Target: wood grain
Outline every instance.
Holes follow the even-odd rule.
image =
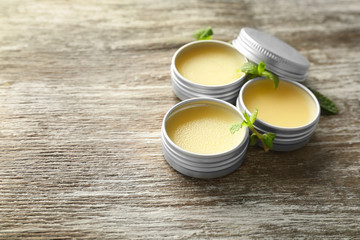
[[[20,1],[4,0],[0,2],[0,239],[263,239],[360,239],[360,67],[360,2],[355,0],[343,1],[263,1],[190,1],[107,0],[101,1],[60,1],[40,0]],[[161,152],[160,129],[163,116],[169,108],[179,101],[172,91],[170,83],[170,63],[173,53],[182,45],[193,40],[191,35],[197,28],[213,26],[216,39],[228,41],[236,37],[242,27],[249,26],[262,29],[290,43],[309,59],[311,66],[306,84],[320,91],[334,100],[340,109],[340,115],[323,117],[310,143],[302,149],[289,153],[263,152],[257,148],[250,148],[244,164],[231,175],[219,179],[201,180],[186,177],[174,171],[165,161]]]

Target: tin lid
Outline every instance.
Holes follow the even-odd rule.
[[[233,40],[233,45],[245,56],[251,61],[257,63],[264,61],[267,69],[273,72],[283,79],[297,81],[304,81],[307,75],[307,72],[310,65],[309,61],[295,49],[283,41],[269,34],[253,28],[245,27],[247,28],[242,28],[237,38]]]

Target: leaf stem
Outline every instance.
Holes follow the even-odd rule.
[[[251,146],[255,145],[259,139],[261,143],[265,152],[267,152],[271,149],[273,148],[273,142],[276,135],[275,133],[268,133],[260,134],[255,128],[253,124],[255,123],[257,117],[258,111],[257,107],[255,110],[250,116],[245,111],[242,113],[244,118],[243,122],[240,124],[233,124],[230,129],[230,132],[233,134],[237,131],[243,126],[247,126],[253,132],[250,136],[250,144]]]
[[[253,133],[255,133],[257,137],[260,141],[263,146],[264,151],[267,152],[271,149],[270,148],[266,146],[265,141],[264,143],[263,137],[253,126],[253,125],[249,126],[248,126]]]

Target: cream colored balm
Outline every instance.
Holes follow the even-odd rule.
[[[238,52],[234,49],[228,46],[216,43],[206,43],[202,44],[196,44],[185,50],[178,56],[175,64],[178,71],[183,77],[192,82],[203,85],[215,86],[228,84],[235,81],[243,75],[243,73],[237,70],[245,63],[245,58]]]
[[[187,151],[199,154],[212,154],[221,153],[232,149],[241,143],[245,135],[245,128],[243,128],[234,134],[231,134],[230,129],[233,124],[242,122],[242,120],[239,115],[237,115],[233,112],[225,108],[214,105],[200,105],[183,109],[171,115],[166,124],[166,131],[171,140],[177,145]]]
[[[280,80],[278,87],[275,91],[272,81],[267,79],[263,79],[261,80],[252,82],[245,88],[243,95],[243,100],[246,107],[252,113],[257,106],[258,110],[258,119],[259,119],[269,124],[280,127],[301,127],[311,122],[316,116],[317,108],[315,103],[311,96],[304,90],[294,84]]]

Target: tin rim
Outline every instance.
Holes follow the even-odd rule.
[[[293,140],[302,138],[308,135],[313,132],[316,128],[317,126],[317,122],[315,125],[310,128],[305,131],[298,133],[292,134],[294,133],[288,134],[284,134],[280,132],[273,132],[276,133],[276,139],[280,139],[285,141],[288,140]],[[261,133],[265,133],[269,131],[270,130],[263,129],[257,126],[254,126],[254,127],[257,131]]]
[[[289,80],[285,80],[281,79],[280,81],[285,81],[291,84],[293,84],[299,87],[305,91],[310,95],[316,106],[316,113],[314,118],[308,123],[302,126],[296,127],[284,127],[273,125],[259,119],[256,119],[256,121],[267,127],[281,131],[286,131],[284,132],[292,131],[296,131],[306,129],[311,127],[315,124],[316,125],[320,117],[320,106],[318,101],[314,94],[307,88],[301,84],[297,82]],[[242,87],[240,91],[239,96],[240,105],[243,107],[247,114],[251,115],[251,113],[247,108],[243,101],[243,93],[248,85],[254,82],[264,79],[266,79],[262,77],[252,79],[246,82]]]
[[[304,131],[292,131],[290,134],[289,132],[275,131],[273,131],[277,129],[266,129],[266,126],[259,124],[254,125],[254,128],[258,131],[263,133],[267,132],[272,131],[277,134],[277,139],[281,138],[282,139],[293,139],[302,137],[306,135],[315,130],[318,124],[319,120],[319,118],[318,117],[316,124],[315,122],[313,126],[308,126],[310,127],[302,130]],[[241,112],[244,111],[240,105],[240,101],[238,97],[236,101],[236,106]],[[255,123],[259,123],[259,121],[258,121]]]
[[[173,161],[187,169],[197,171],[207,172],[211,172],[223,170],[233,166],[237,164],[237,163],[242,157],[246,155],[247,149],[247,148],[242,149],[241,151],[230,158],[225,160],[221,162],[211,163],[200,163],[196,162],[188,161],[177,154],[168,146],[167,147],[166,142],[163,146],[164,150],[166,153],[171,159]]]
[[[178,71],[175,64],[177,57],[181,51],[182,51],[190,46],[200,44],[218,44],[229,47],[238,53],[244,58],[245,62],[247,62],[248,61],[246,57],[236,48],[230,44],[222,41],[216,40],[202,40],[200,41],[194,41],[186,44],[178,49],[173,56],[171,64],[172,68],[175,73],[175,76],[186,82],[191,86],[195,88],[206,88],[216,90],[219,88],[231,88],[238,84],[244,79],[245,79],[246,75],[245,73],[239,78],[227,84],[221,85],[205,85],[196,83],[189,80],[182,76]]]
[[[226,96],[216,97],[209,95],[205,94],[191,93],[182,91],[182,90],[176,86],[174,82],[173,89],[173,91],[178,98],[183,101],[186,100],[194,98],[213,98],[221,100],[234,104],[238,95],[238,93],[235,93],[233,96]],[[240,90],[236,91],[238,92]]]
[[[249,132],[248,128],[245,129],[245,133],[244,137],[239,144],[232,148],[226,151],[218,153],[210,154],[201,154],[188,151],[180,147],[173,142],[168,135],[166,129],[166,122],[170,115],[171,114],[176,110],[184,105],[191,103],[202,102],[214,102],[219,104],[220,105],[226,105],[226,107],[231,109],[238,114],[240,119],[243,119],[243,117],[239,110],[236,107],[229,103],[223,100],[214,98],[204,97],[200,97],[202,98],[193,98],[181,101],[168,110],[163,119],[162,126],[164,137],[171,145],[171,147],[173,147],[179,151],[189,156],[205,158],[215,158],[229,154],[239,149],[242,145],[246,143],[246,141],[249,136]]]
[[[239,88],[228,90],[227,92],[219,93],[218,92],[218,91],[209,92],[209,90],[206,94],[205,92],[195,91],[186,86],[185,86],[180,82],[173,79],[172,80],[173,84],[173,88],[181,92],[183,96],[187,96],[187,98],[206,97],[208,97],[226,100],[226,101],[232,99],[237,98],[240,86],[239,87]]]
[[[281,152],[285,152],[294,151],[299,149],[303,147],[308,143],[310,142],[311,138],[311,137],[308,138],[303,141],[301,141],[296,143],[286,144],[281,144],[274,142],[273,145],[273,150],[276,151]]]
[[[243,150],[248,148],[249,142],[249,138],[245,143],[241,145],[241,147],[230,153],[222,156],[219,156],[215,158],[204,158],[203,156],[199,157],[190,156],[192,157],[190,157],[182,152],[176,151],[178,149],[174,149],[168,145],[170,144],[165,138],[164,129],[162,129],[161,136],[162,144],[165,149],[176,157],[181,159],[186,162],[190,165],[193,163],[204,166],[208,166],[223,165],[231,162],[231,159],[233,159],[240,154]]]
[[[236,171],[243,162],[245,160],[246,154],[243,154],[245,155],[241,157],[237,163],[226,169],[218,171],[208,172],[204,172],[192,170],[183,167],[169,158],[169,156],[164,155],[164,157],[168,164],[174,169],[178,172],[184,175],[196,178],[204,178],[202,179],[211,178],[216,178],[223,177]]]

